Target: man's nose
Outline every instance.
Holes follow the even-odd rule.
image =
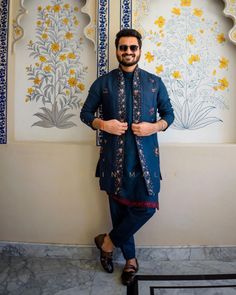
[[[131,47],[128,47],[126,53],[131,54],[133,53],[130,48]]]

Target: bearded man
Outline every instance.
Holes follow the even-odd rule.
[[[117,59],[119,63],[119,67],[100,77],[92,84],[87,98],[81,111],[81,120],[93,129],[98,129],[102,131],[101,149],[96,171],[96,176],[100,178],[100,189],[106,191],[108,196],[113,227],[109,233],[101,234],[95,237],[95,243],[100,252],[100,260],[103,267],[109,273],[113,272],[113,264],[112,255],[114,247],[120,248],[126,261],[121,277],[123,285],[131,285],[139,267],[135,251],[134,234],[152,217],[158,208],[158,194],[160,190],[160,179],[159,150],[157,133],[165,131],[172,123],[174,119],[173,109],[165,86],[160,77],[138,68],[138,63],[141,55],[142,37],[140,33],[133,29],[124,29],[117,33],[115,42]],[[102,119],[95,116],[96,112],[102,105]],[[157,121],[157,111],[160,115]]]

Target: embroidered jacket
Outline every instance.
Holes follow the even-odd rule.
[[[159,114],[160,118],[165,120],[170,127],[174,119],[174,114],[166,88],[160,77],[154,75],[146,71],[136,67],[134,74],[133,85],[133,123],[146,122],[154,123],[157,119],[157,111]],[[92,84],[87,98],[82,108],[80,116],[82,121],[93,129],[92,123],[95,118],[95,114],[100,105],[102,107],[102,114],[104,120],[116,119],[120,121],[125,121],[126,114],[125,91],[124,79],[122,71],[118,68],[99,78]],[[97,165],[96,176],[100,178],[100,189],[106,191],[110,194],[119,195],[122,183],[124,151],[124,136],[118,136],[103,132],[100,153],[100,157]],[[160,180],[159,149],[157,135],[155,134],[148,136],[135,136],[140,161],[147,189],[149,195],[157,195],[160,190]]]

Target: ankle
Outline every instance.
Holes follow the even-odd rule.
[[[102,249],[107,252],[112,252],[114,247],[114,246],[108,234],[107,234],[104,239],[103,246],[102,244]]]
[[[136,258],[134,258],[126,260],[126,265],[132,265],[136,267],[137,265]]]

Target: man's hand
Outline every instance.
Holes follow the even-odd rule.
[[[142,122],[137,124],[133,123],[131,127],[134,134],[138,136],[148,136],[153,134],[157,132],[155,125],[152,123],[146,122]]]
[[[108,133],[116,135],[121,135],[125,133],[125,132],[128,128],[128,124],[125,122],[121,122],[115,119],[113,119],[111,120],[103,121],[101,125],[101,130],[102,130]]]
[[[133,123],[131,127],[133,131],[134,134],[138,136],[148,136],[161,131],[165,129],[167,127],[167,123],[163,120],[159,120],[158,122],[152,123],[146,122],[142,122],[137,124]]]

